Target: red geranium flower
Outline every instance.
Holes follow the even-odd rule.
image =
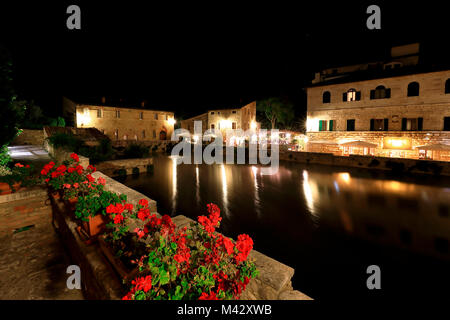
[[[71,155],[70,153],[70,157],[76,162],[79,162],[79,157],[76,153],[72,153]]]

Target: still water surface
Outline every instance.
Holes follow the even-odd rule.
[[[433,177],[396,177],[374,171],[298,164],[289,162],[281,162],[279,172],[275,175],[261,175],[259,166],[243,165],[176,165],[173,158],[166,156],[155,156],[154,161],[154,173],[128,177],[121,182],[156,200],[159,213],[173,215],[183,214],[194,219],[199,215],[206,214],[206,204],[213,202],[220,206],[222,214],[221,232],[234,238],[241,233],[247,233],[254,239],[255,249],[294,268],[293,287],[317,299],[336,299],[370,297],[393,298],[401,296],[450,297],[446,292],[450,283],[450,255],[449,251],[450,227],[450,179]],[[367,267],[374,264],[380,266],[382,290],[369,291],[366,286]]]

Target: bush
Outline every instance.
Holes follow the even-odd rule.
[[[124,157],[127,158],[131,159],[132,158],[144,158],[149,156],[149,148],[138,144],[130,144],[124,151]]]
[[[247,258],[253,247],[253,240],[247,235],[243,234],[239,235],[236,242],[215,232],[221,222],[220,210],[215,204],[208,204],[208,216],[198,216],[198,223],[193,223],[188,227],[177,229],[169,216],[165,215],[161,218],[151,214],[149,209],[147,200],[141,199],[134,212],[133,207],[129,204],[112,205],[105,210],[112,215],[112,221],[108,225],[108,231],[105,240],[109,242],[112,248],[116,248],[115,256],[120,258],[126,264],[131,261],[139,267],[139,274],[131,283],[131,288],[123,300],[213,300],[238,299],[250,280],[258,275],[255,264]],[[146,224],[141,228],[136,228],[130,233],[126,219],[136,217]],[[134,243],[147,243],[146,247],[134,245],[129,245],[131,233],[134,237]]]
[[[8,152],[8,149],[6,145],[2,146],[0,146],[0,166],[6,166],[12,161],[10,156]]]
[[[81,147],[82,147],[83,143],[84,142],[74,136],[75,135],[65,133],[57,133],[47,138],[47,140],[49,144],[56,148],[60,148],[71,151],[78,152]]]

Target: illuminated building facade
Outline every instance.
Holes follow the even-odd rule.
[[[194,121],[202,121],[202,133],[209,129],[213,129],[220,130],[224,139],[226,136],[226,129],[240,129],[244,131],[251,129],[258,130],[258,124],[256,121],[256,100],[240,108],[209,110],[206,113],[181,121],[181,127],[189,131],[194,135]]]
[[[366,73],[353,70],[318,73],[312,85],[307,88],[307,152],[326,152],[338,155],[349,155],[353,154],[420,159],[429,159],[450,161],[450,99],[450,70],[422,72],[412,72],[417,59],[413,59],[418,45],[392,48],[392,58],[371,74],[376,76],[363,78]]]
[[[101,104],[79,104],[65,97],[63,99],[63,113],[66,118],[73,121],[73,125],[77,128],[88,128],[92,127],[96,128],[113,140],[132,140],[141,141],[164,140],[170,140],[174,129],[175,120],[172,112],[145,109],[142,103],[141,108],[137,108],[118,106],[110,106],[106,105],[106,99],[102,98]]]

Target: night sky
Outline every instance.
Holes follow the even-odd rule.
[[[0,9],[1,44],[9,49],[13,57],[15,87],[21,98],[33,99],[50,115],[60,114],[62,96],[108,96],[125,99],[131,103],[146,99],[150,107],[175,111],[179,115],[193,115],[209,108],[238,106],[253,100],[275,95],[287,97],[294,102],[298,114],[304,112],[306,106],[302,88],[313,78],[313,72],[324,67],[386,58],[392,45],[421,41],[425,63],[443,63],[449,55],[447,41],[450,27],[446,17],[448,11],[440,4],[405,2],[401,4],[376,1],[366,2],[335,1],[331,2],[314,1],[307,5],[305,1],[275,2],[250,2],[212,1],[201,3],[191,1],[182,3],[146,1],[123,1],[119,2],[97,1],[59,1],[55,3],[40,1],[21,1],[6,8],[3,0]],[[82,31],[66,29],[66,7],[71,4],[78,4],[81,8]],[[366,25],[366,7],[372,3],[381,6],[381,30],[367,30]]]

